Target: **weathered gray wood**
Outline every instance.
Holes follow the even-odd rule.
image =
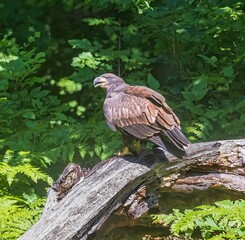
[[[47,213],[28,231],[19,239],[23,240],[34,240],[54,239],[58,240],[75,239],[85,239],[98,228],[103,221],[117,208],[124,205],[129,196],[133,196],[139,187],[152,185],[155,189],[159,188],[162,191],[178,191],[188,193],[194,190],[204,190],[210,188],[216,188],[232,190],[241,194],[245,194],[245,168],[245,139],[241,140],[232,140],[192,144],[188,150],[188,154],[184,160],[179,160],[167,153],[167,161],[162,161],[157,154],[147,152],[139,159],[131,157],[125,158],[120,158],[114,157],[104,162],[97,167],[92,174],[77,183],[67,195],[51,210]],[[130,205],[132,200],[128,200]]]

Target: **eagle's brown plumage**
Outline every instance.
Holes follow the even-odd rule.
[[[190,142],[180,130],[180,122],[178,118],[174,113],[170,107],[166,104],[165,99],[162,95],[151,89],[143,86],[132,86],[126,83],[119,77],[111,73],[107,73],[102,75],[94,80],[94,87],[103,87],[106,91],[106,96],[103,109],[106,120],[110,128],[114,131],[120,129],[126,139],[132,137],[142,140],[150,141],[162,148],[167,150],[176,155],[184,155],[185,149]]]

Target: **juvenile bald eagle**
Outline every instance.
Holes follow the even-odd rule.
[[[181,131],[179,119],[165,101],[165,98],[157,92],[149,88],[142,86],[133,86],[125,83],[123,79],[111,73],[106,73],[95,79],[93,83],[95,87],[101,87],[106,90],[106,94],[103,109],[107,124],[113,131],[120,130],[122,133],[125,147],[128,147],[131,152],[134,151],[131,146],[132,139],[136,139],[144,141],[149,141],[161,148],[168,151],[177,156],[184,156],[186,147],[191,143]]]

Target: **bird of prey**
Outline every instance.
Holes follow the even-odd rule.
[[[136,139],[142,142],[150,141],[160,148],[169,152],[176,156],[181,157],[185,155],[185,150],[190,143],[186,136],[182,132],[180,126],[180,122],[178,118],[172,110],[167,104],[164,97],[157,92],[144,86],[135,86],[125,83],[123,79],[111,73],[106,73],[95,79],[93,83],[95,87],[102,87],[106,92],[103,109],[105,118],[108,125],[114,131],[119,130],[122,132],[125,148],[121,155],[127,155],[128,152],[138,153],[136,146],[132,147],[132,142]]]

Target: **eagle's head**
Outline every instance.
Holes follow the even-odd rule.
[[[94,79],[93,83],[95,87],[101,87],[106,90],[113,89],[121,85],[121,84],[125,84],[124,80],[123,79],[119,77],[114,74],[110,73],[106,73],[100,76],[95,79]]]

